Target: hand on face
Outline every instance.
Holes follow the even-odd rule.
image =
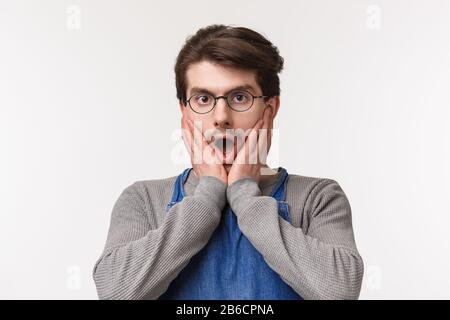
[[[199,179],[202,176],[215,176],[226,184],[227,184],[227,173],[225,168],[215,154],[215,152],[205,139],[202,132],[196,127],[192,121],[183,115],[181,121],[183,141],[190,155],[193,170]]]
[[[196,127],[192,121],[183,115],[181,122],[183,135],[183,140],[189,152],[193,169],[197,176],[210,175],[218,178],[228,185],[241,178],[246,177],[253,177],[256,181],[260,181],[261,177],[261,168],[265,165],[266,157],[270,148],[272,135],[273,121],[272,111],[271,107],[266,107],[261,117],[250,130],[250,134],[247,136],[243,145],[239,150],[229,171],[227,171],[220,158],[216,155],[216,151],[208,143],[200,130]]]
[[[241,178],[246,177],[251,177],[259,182],[261,178],[261,168],[266,165],[266,157],[269,151],[271,144],[273,122],[272,107],[266,107],[263,114],[262,118],[258,120],[250,132],[243,146],[239,151],[231,168],[228,174],[228,185]]]

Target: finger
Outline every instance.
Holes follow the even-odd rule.
[[[268,133],[268,137],[267,148],[269,149],[271,145],[271,143],[273,132],[273,121],[274,123],[273,111],[271,107],[270,110],[270,117]]]
[[[181,131],[183,140],[186,144],[186,131],[188,130],[186,121],[184,116],[182,116],[181,119],[181,127],[182,131]]]
[[[183,124],[182,133],[182,137],[185,145],[192,160],[192,151],[193,153],[192,146],[193,140],[191,132],[187,124],[186,119],[182,119],[182,126]]]
[[[193,141],[194,135],[194,129],[192,123],[192,122],[189,118],[185,117],[187,118],[184,118],[184,123],[186,127],[186,128],[189,132],[192,139]]]
[[[263,128],[264,122],[264,120],[263,119],[259,119],[255,125],[250,132],[249,136],[248,137],[254,141],[256,142],[259,134],[259,131]]]
[[[210,146],[206,140],[206,139],[198,125],[197,126],[194,122],[192,125],[196,134],[197,138],[198,137],[197,141],[196,141],[199,147],[201,147],[203,154],[207,153],[207,155],[209,155],[213,152],[214,152],[213,148]]]
[[[196,164],[200,164],[202,160],[201,154],[202,155],[201,145],[198,140],[200,140],[198,132],[191,119],[187,118],[185,119],[187,126],[188,124],[191,150],[191,161]]]
[[[256,139],[258,140],[259,138],[260,133],[261,135],[261,130],[265,129],[264,128],[265,124],[264,114],[263,113],[263,118],[259,119],[259,120],[255,126],[254,128],[256,135]]]
[[[197,121],[193,122],[191,120],[191,124],[194,130],[197,134],[199,134],[200,141],[199,141],[203,147],[205,147],[209,146],[209,145],[206,140],[206,139],[203,134],[201,130],[201,121]]]
[[[273,112],[272,108],[269,108],[268,117],[269,129],[273,124]]]
[[[254,130],[254,131],[249,138],[248,145],[249,159],[249,163],[252,164],[257,164],[258,162],[258,136],[260,128],[256,130]]]
[[[241,157],[241,159],[244,163],[253,164],[257,163],[257,149],[258,133],[263,124],[263,120],[259,119],[256,123],[253,128],[251,128],[249,133],[245,141],[244,145],[242,149],[243,150],[243,154]]]
[[[262,121],[263,123],[260,130],[258,132],[257,151],[258,149],[258,163],[261,164],[265,164],[266,159],[267,155],[267,133],[269,125],[270,108],[266,107],[263,114]]]
[[[259,130],[258,141],[258,159],[259,163],[263,164],[267,163],[266,162],[268,150],[268,139],[270,128],[270,108],[268,108],[264,110],[264,114],[263,116],[264,120],[264,124],[261,130]]]
[[[241,164],[245,163],[245,148],[247,143],[248,137],[247,133],[246,131],[244,138],[245,139],[238,139],[238,137],[235,137],[235,139],[237,154],[234,161],[235,164]]]
[[[200,121],[195,121],[189,120],[190,124],[191,127],[193,131],[194,149],[194,156],[196,163],[202,164],[205,159],[205,150],[204,152],[205,146],[205,140],[203,135],[197,124]]]
[[[181,128],[184,130],[188,130],[189,128],[187,123],[186,120],[185,116],[182,116],[181,119]]]
[[[258,133],[256,137],[256,141],[255,143],[253,152],[254,152],[256,157],[256,161],[261,164],[261,160],[260,160],[262,151],[263,152],[265,152],[263,146],[264,148],[264,139],[261,139],[261,137],[265,138],[264,137],[266,134],[267,129],[265,127],[266,123],[264,119],[263,121],[261,118],[261,122],[259,130],[258,128]]]
[[[264,128],[269,128],[270,124],[271,110],[271,108],[270,107],[266,107],[266,110],[265,108],[263,116],[264,122]]]
[[[185,121],[188,127],[192,134],[194,133],[194,128],[192,122],[189,118],[186,118]]]
[[[198,140],[199,145],[202,145],[204,140],[206,143],[206,141],[200,128],[199,129],[199,124],[197,124],[201,121],[198,121],[192,122],[192,120],[189,120],[190,125],[194,134],[194,136],[198,135]]]
[[[251,130],[249,134],[250,135],[247,135],[243,144],[239,151],[237,156],[235,162],[239,164],[247,164],[248,162],[247,158],[248,158],[249,149],[249,145],[251,138]]]
[[[273,126],[274,120],[272,107],[271,109],[270,107],[269,120],[270,118],[269,123],[269,138],[271,137],[272,133]]]
[[[273,125],[272,110],[270,107],[267,107],[264,111],[263,120],[264,118],[264,123],[263,128],[266,129],[266,130],[261,133],[265,133],[267,136],[267,141],[270,136],[272,132]]]
[[[220,164],[221,162],[219,158],[216,153],[216,151],[213,147],[209,145],[199,126],[201,124],[200,120],[193,123],[191,120],[191,126],[192,126],[195,133],[194,137],[198,138],[194,139],[196,143],[196,146],[201,153],[203,161],[205,161],[209,164]]]

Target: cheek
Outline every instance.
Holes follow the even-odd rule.
[[[194,112],[189,108],[187,111],[187,115],[189,119],[193,121],[196,120],[201,120],[198,118],[200,118],[198,114]]]
[[[206,120],[204,116],[198,114],[192,111],[191,110],[188,114],[188,118],[197,126],[195,127],[201,128],[201,131],[204,132],[207,128],[208,121]]]
[[[235,126],[236,128],[240,128],[246,130],[252,128],[255,124],[261,117],[263,113],[259,110],[256,109],[244,115],[246,116],[241,117],[235,121]]]
[[[202,134],[206,137],[204,138],[210,138],[210,137],[214,131],[214,120],[210,117],[207,116],[209,115],[200,115],[196,113],[192,112],[193,113],[189,115],[189,117],[193,123],[195,123],[196,127],[201,129]]]

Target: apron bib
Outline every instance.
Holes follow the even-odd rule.
[[[289,285],[285,283],[277,273],[271,269],[262,256],[239,229],[236,216],[228,203],[223,210],[219,225],[204,248],[191,258],[188,264],[171,283],[168,289],[159,299],[172,299],[197,300],[201,299],[226,300],[303,300]],[[288,172],[281,167],[277,170],[282,172],[280,179],[273,188],[270,195],[278,201],[278,215],[290,223],[289,207],[285,200]],[[192,168],[187,168],[177,177],[171,201],[167,204],[166,212],[175,204],[181,201],[185,195],[183,186]]]

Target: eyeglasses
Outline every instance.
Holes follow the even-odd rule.
[[[188,99],[184,101],[186,106],[187,103],[193,111],[200,114],[204,114],[210,112],[216,105],[218,99],[223,98],[227,101],[227,105],[233,110],[239,112],[243,112],[249,110],[252,106],[254,102],[254,99],[261,98],[268,98],[268,96],[263,95],[259,96],[255,96],[249,92],[245,90],[236,90],[231,92],[226,96],[220,96],[214,97],[213,95],[206,93],[198,93],[193,95]]]

